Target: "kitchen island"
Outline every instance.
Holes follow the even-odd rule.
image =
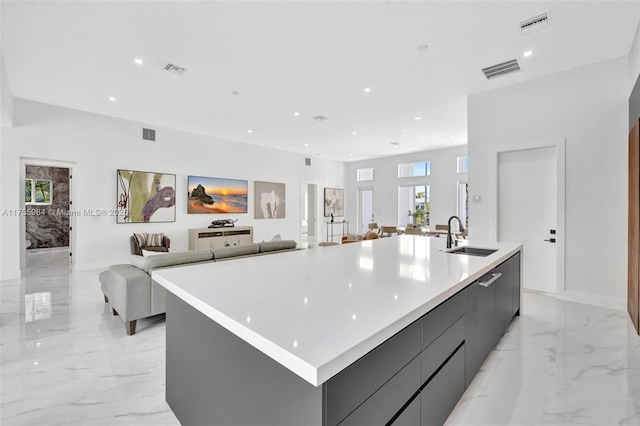
[[[441,424],[519,309],[521,298],[520,244],[471,242],[471,246],[497,250],[486,257],[446,253],[444,238],[401,236],[346,245],[160,270],[153,273],[153,279],[167,288],[167,401],[182,424],[261,425]]]

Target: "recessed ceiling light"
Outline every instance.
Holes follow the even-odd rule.
[[[397,149],[399,147],[400,143],[398,142],[393,142],[389,144],[391,145],[395,148],[393,149]]]
[[[305,147],[310,145],[307,143],[304,144]]]
[[[114,102],[118,101],[117,100],[115,97],[111,96],[107,99],[109,99],[109,101]]]
[[[298,112],[294,112],[293,115],[297,117],[298,116],[301,114]]]
[[[451,139],[455,139],[456,137],[455,136],[451,136]]]
[[[371,88],[367,87],[365,89],[364,87],[364,92],[369,93],[371,90]]]
[[[353,135],[357,135],[357,132],[355,131],[352,132]]]
[[[405,133],[401,133],[400,136],[403,137],[406,135]]]
[[[421,117],[420,116],[416,116],[415,118],[414,116],[414,120],[419,121],[417,120],[421,120]]]
[[[525,57],[529,57],[533,55],[533,52],[531,51],[527,51],[523,53],[524,58]]]
[[[139,65],[143,65],[143,60],[139,58],[135,58],[134,61],[135,64]]]
[[[350,153],[347,155],[350,157],[352,157],[352,154]]]
[[[420,44],[417,48],[418,51],[422,53],[426,52],[429,48],[429,46],[425,44],[421,45]]]
[[[252,133],[254,132],[250,129],[246,132],[251,133]]]

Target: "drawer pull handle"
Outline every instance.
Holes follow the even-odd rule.
[[[502,276],[502,273],[500,272],[498,273],[494,273],[492,274],[492,278],[485,282],[481,281],[478,282],[479,285],[484,287],[488,287],[496,281]]]

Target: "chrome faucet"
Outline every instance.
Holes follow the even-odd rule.
[[[460,232],[463,232],[464,230],[462,223],[459,217],[455,216],[451,216],[448,221],[447,240],[447,249],[452,248],[453,240],[451,230],[451,222],[454,218],[457,220],[459,224],[459,228]]]

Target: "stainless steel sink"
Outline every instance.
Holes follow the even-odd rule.
[[[488,256],[496,252],[498,250],[492,249],[478,248],[474,247],[464,246],[448,251],[448,253],[484,257]]]

